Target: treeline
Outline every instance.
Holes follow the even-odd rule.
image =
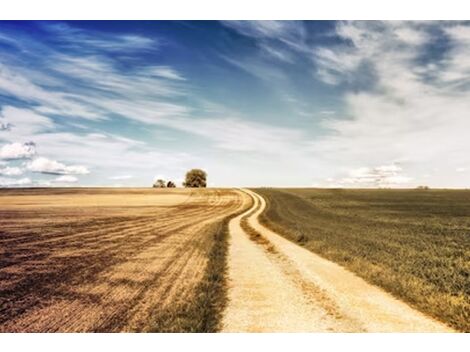
[[[200,169],[191,169],[186,173],[185,180],[182,184],[183,187],[190,188],[203,188],[207,187],[207,173]],[[162,179],[158,179],[153,183],[153,188],[176,188],[176,183],[172,181],[166,181]]]

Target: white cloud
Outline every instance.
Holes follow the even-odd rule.
[[[7,166],[7,167],[0,169],[0,175],[9,176],[18,176],[23,174],[23,170],[21,168],[15,167],[11,167]]]
[[[167,66],[155,66],[147,69],[145,71],[147,74],[172,80],[185,80],[185,79],[182,75],[172,68]]]
[[[199,108],[200,100],[193,104],[194,88],[186,83],[186,79],[175,66],[121,65],[119,55],[102,55],[101,49],[107,50],[112,46],[116,47],[116,40],[107,36],[99,36],[99,41],[112,41],[110,45],[98,42],[81,31],[76,35],[70,35],[75,29],[60,27],[51,29],[56,39],[77,48],[80,55],[71,55],[69,50],[59,51],[45,43],[28,40],[26,35],[16,40],[25,53],[31,53],[31,57],[24,59],[37,59],[34,65],[22,66],[23,61],[4,59],[0,68],[0,91],[30,105],[30,110],[4,107],[2,113],[4,120],[12,122],[12,129],[1,136],[10,142],[22,140],[28,136],[38,144],[38,152],[49,162],[38,165],[38,160],[30,163],[30,171],[61,174],[69,171],[66,165],[85,165],[93,167],[93,177],[108,178],[104,171],[113,168],[111,174],[117,175],[132,170],[137,181],[144,177],[150,178],[156,168],[170,175],[183,174],[188,165],[200,165],[205,159],[192,150],[185,152],[156,150],[143,143],[123,139],[101,132],[85,134],[86,128],[77,133],[69,128],[75,123],[72,118],[96,120],[92,125],[107,128],[111,123],[111,119],[119,121],[121,117],[127,119],[124,123],[144,122],[152,133],[160,126],[207,138],[219,149],[239,152],[268,153],[272,155],[289,153],[295,157],[296,153],[290,151],[290,142],[296,144],[300,135],[294,130],[272,127],[268,124],[254,123],[239,117],[232,118],[223,112],[223,118],[198,118],[193,111]],[[271,23],[265,30],[279,26],[283,28],[279,41],[293,49],[302,33],[295,23]],[[276,42],[265,43],[269,55],[275,55],[274,51],[286,53]],[[156,47],[147,41],[148,46],[145,50]],[[209,112],[209,116],[214,117],[216,112]],[[272,76],[261,74],[268,80]],[[125,40],[126,45],[131,44],[131,40]],[[192,139],[188,138],[188,144],[192,144]],[[82,121],[89,126],[93,123]],[[37,52],[43,53],[36,58]]]
[[[62,160],[69,160],[74,163],[121,164],[124,157],[132,156],[133,160],[127,159],[129,164],[139,164],[138,168],[148,167],[149,163],[140,164],[140,160],[146,160],[155,157],[153,164],[165,159],[169,164],[178,164],[184,160],[189,159],[188,155],[159,153],[147,150],[139,152],[129,151],[133,146],[119,142],[111,138],[101,139],[90,136],[79,136],[63,132],[52,133],[48,131],[51,127],[46,124],[52,120],[44,120],[44,115],[53,114],[72,115],[83,118],[103,119],[116,114],[131,120],[162,126],[209,138],[221,149],[237,151],[258,151],[270,153],[287,150],[290,141],[295,141],[300,135],[293,130],[273,127],[259,123],[254,123],[238,118],[194,118],[190,107],[165,98],[178,97],[185,94],[185,88],[181,86],[184,78],[175,68],[168,66],[155,66],[127,72],[117,68],[114,61],[97,55],[86,55],[79,57],[54,53],[53,65],[45,67],[68,78],[63,83],[58,75],[58,80],[46,90],[42,88],[41,80],[32,82],[24,70],[17,70],[16,76],[10,79],[11,86],[8,90],[12,95],[33,101],[39,104],[35,109],[37,123],[26,132],[27,124],[22,124],[25,134],[34,134],[34,140],[41,148],[41,155]],[[276,24],[262,24],[271,29],[280,25],[285,31],[282,37],[285,43],[302,32],[292,23]],[[69,88],[71,79],[80,81],[72,95]],[[4,110],[4,115],[19,116],[19,111]],[[95,161],[97,153],[108,156]],[[70,104],[80,105],[82,111]],[[269,76],[264,72],[262,76],[269,80]],[[241,129],[241,133],[235,130]]]
[[[0,149],[0,159],[12,160],[19,159],[25,159],[30,158],[36,154],[36,148],[34,142],[29,142],[25,143],[13,143],[4,145]]]
[[[100,171],[112,167],[111,176],[132,172],[137,180],[145,171],[149,180],[156,168],[169,175],[173,171],[211,158],[220,150],[241,157],[236,161],[257,166],[261,160],[272,163],[274,171],[282,163],[286,177],[299,178],[298,174],[318,172],[319,177],[332,176],[344,167],[344,179],[351,179],[358,184],[368,178],[355,169],[362,165],[371,166],[406,159],[407,175],[424,175],[438,165],[440,171],[432,174],[429,181],[449,180],[442,173],[465,179],[454,171],[469,163],[468,142],[470,99],[470,27],[465,24],[405,22],[341,22],[334,32],[344,41],[324,47],[310,48],[301,22],[230,22],[226,25],[255,40],[260,50],[259,56],[238,58],[225,52],[227,60],[268,83],[273,91],[279,87],[287,89],[297,76],[287,74],[286,63],[294,63],[298,55],[305,55],[302,61],[315,63],[316,78],[332,85],[344,84],[338,91],[346,90],[343,96],[338,95],[344,106],[323,105],[325,109],[336,109],[334,114],[326,110],[313,117],[324,117],[319,133],[302,122],[302,129],[279,127],[260,122],[265,116],[245,118],[239,114],[204,110],[204,115],[196,116],[197,105],[188,93],[194,91],[177,68],[168,66],[138,67],[122,67],[114,54],[115,50],[147,50],[159,45],[145,39],[129,36],[93,36],[80,31],[68,45],[84,47],[84,55],[72,56],[69,51],[59,53],[38,42],[47,59],[29,67],[21,67],[21,61],[3,57],[0,69],[0,92],[31,104],[30,110],[7,107],[3,108],[0,120],[0,140],[7,143],[32,140],[37,143],[39,152],[53,162],[61,159],[59,170],[75,165],[88,165]],[[143,122],[154,134],[160,125],[164,135],[166,127],[193,135],[187,144],[196,145],[197,136],[216,147],[202,157],[185,153],[156,151],[145,144],[100,132],[85,134],[93,123],[78,133],[71,133],[69,118],[75,117],[98,120],[92,125],[105,127],[117,115],[126,118],[125,123]],[[435,45],[436,33],[445,33],[446,46],[430,55],[427,47]],[[394,184],[403,184],[409,177],[395,170],[396,175],[389,175],[387,180]],[[282,126],[293,126],[300,119],[287,115]],[[388,171],[372,167],[363,172],[369,175]],[[100,55],[99,50],[112,51],[114,55]],[[66,38],[74,30],[69,27],[63,31]],[[36,49],[23,46],[24,55]],[[290,105],[298,104],[294,99],[285,99]],[[292,94],[302,103],[302,94]],[[63,28],[56,28],[54,33],[60,35]],[[222,163],[211,162],[222,169]],[[292,163],[288,167],[282,157]]]
[[[53,180],[54,183],[76,183],[78,182],[78,178],[74,176],[68,175],[64,175],[58,177]]]
[[[164,170],[170,174],[183,174],[189,164],[197,166],[201,164],[200,157],[191,155],[187,153],[174,150],[170,152],[152,147],[142,142],[107,133],[90,133],[85,135],[65,132],[37,133],[34,138],[40,148],[41,156],[45,156],[50,160],[57,160],[66,165],[84,165],[93,172],[92,176],[79,181],[86,184],[105,185],[111,175],[128,175],[131,171],[134,176],[133,185],[151,184],[155,170]]]
[[[85,166],[79,165],[75,165],[67,166],[57,161],[48,159],[44,157],[39,157],[27,164],[27,169],[33,172],[48,174],[63,175],[75,174],[80,175],[89,174],[89,170]]]
[[[18,187],[32,185],[32,183],[31,179],[27,178],[16,179],[6,178],[0,178],[0,187]]]
[[[311,149],[318,159],[330,165],[353,166],[359,164],[378,164],[385,160],[407,160],[407,170],[412,176],[421,175],[438,166],[440,170],[429,177],[429,183],[443,186],[451,180],[455,184],[466,185],[465,179],[457,181],[454,170],[460,165],[470,163],[468,136],[470,121],[467,116],[470,109],[470,44],[462,29],[458,29],[459,35],[450,35],[449,48],[437,57],[427,51],[434,43],[436,30],[452,25],[444,23],[396,22],[347,22],[338,24],[336,31],[339,36],[347,40],[347,44],[327,48],[329,55],[322,55],[317,64],[333,76],[335,84],[348,82],[359,87],[346,92],[343,97],[344,115],[337,114],[333,117],[325,118],[322,125],[330,132],[311,142]],[[390,180],[401,182],[406,180],[399,178]],[[425,58],[429,61],[420,64]]]

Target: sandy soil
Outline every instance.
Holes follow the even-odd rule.
[[[369,284],[344,268],[305,249],[262,226],[257,218],[266,206],[264,199],[255,193],[245,190],[254,200],[253,207],[230,222],[230,246],[228,259],[229,271],[229,303],[224,315],[222,326],[224,332],[453,332],[451,328],[424,315],[379,288]],[[241,228],[241,221],[246,216],[249,226],[261,235],[263,240],[254,240]]]

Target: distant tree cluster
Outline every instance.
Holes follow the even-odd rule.
[[[185,180],[182,185],[187,188],[203,188],[207,187],[207,173],[200,169],[190,169],[186,174]],[[153,183],[153,188],[175,188],[176,184],[172,181],[167,182],[162,179],[158,179]]]
[[[417,187],[416,188],[416,189],[421,190],[429,190],[430,188],[430,187],[425,185],[421,185]]]
[[[157,179],[153,185],[153,188],[175,188],[176,186],[176,184],[172,181],[170,181],[166,182],[165,180],[161,179]]]

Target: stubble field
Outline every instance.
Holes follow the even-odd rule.
[[[461,331],[470,332],[470,191],[464,190],[364,190],[318,189],[265,189],[255,189],[267,201],[267,209],[259,218],[263,224],[294,242],[328,259],[340,264],[373,284],[379,286],[423,312]]]
[[[221,275],[225,267],[227,219],[249,206],[249,199],[236,190],[209,189],[205,190],[85,189],[37,189],[0,191],[0,332],[109,332],[132,331],[215,331],[224,303],[224,282]]]

